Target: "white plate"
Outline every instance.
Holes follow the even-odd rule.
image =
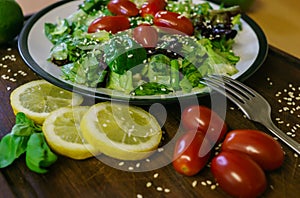
[[[83,2],[81,1],[60,1],[44,9],[33,16],[28,20],[19,37],[19,41],[18,45],[19,51],[23,59],[30,68],[44,79],[56,85],[71,91],[73,91],[96,98],[108,100],[114,99],[117,100],[129,100],[134,103],[140,103],[167,102],[175,100],[179,97],[185,97],[196,93],[158,96],[136,96],[134,97],[104,88],[100,88],[96,89],[74,84],[61,78],[61,69],[47,60],[49,58],[50,50],[53,46],[44,33],[44,23],[56,23],[58,18],[66,18],[78,9],[78,5]],[[236,67],[240,71],[231,77],[243,81],[255,72],[265,60],[268,50],[268,46],[266,38],[260,27],[251,19],[247,16],[243,14],[242,19],[243,30],[239,32],[235,39],[234,52],[241,58]],[[218,6],[212,3],[210,4],[217,9]],[[204,1],[195,1],[199,3]]]

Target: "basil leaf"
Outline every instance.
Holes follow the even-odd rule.
[[[0,168],[4,168],[13,163],[13,161],[26,151],[27,143],[29,136],[19,136],[13,135],[11,132],[3,137],[0,143]]]
[[[47,168],[53,164],[57,159],[57,156],[52,152],[47,144],[43,134],[41,133],[35,133],[31,135],[29,140],[28,141],[26,155],[26,164],[29,169],[35,172],[40,173],[45,173],[49,170]]]
[[[16,123],[13,127],[11,133],[18,136],[29,136],[35,132],[40,132],[42,131],[41,126],[35,124],[31,119],[27,118],[25,114],[21,112],[20,112],[16,114]]]

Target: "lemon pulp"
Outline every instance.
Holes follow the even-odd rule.
[[[80,125],[84,138],[92,145],[103,153],[114,158],[126,160],[137,160],[142,159],[150,155],[158,146],[161,140],[162,132],[160,127],[156,119],[152,115],[141,108],[118,103],[102,102],[104,103],[99,103],[92,106],[83,117]]]
[[[42,124],[45,119],[49,114],[51,112],[61,107],[70,106],[80,105],[83,101],[83,97],[82,96],[65,90],[55,86],[51,84],[44,80],[35,80],[37,81],[32,81],[21,86],[15,89],[11,94],[10,99],[11,105],[15,114],[19,112],[25,113],[30,119],[34,120],[37,124]]]
[[[90,107],[84,106],[75,106],[73,107],[66,107],[60,108],[52,112],[45,120],[43,127],[43,132],[47,141],[49,145],[55,152],[68,157],[75,159],[85,159],[93,156],[99,154],[99,152],[89,144],[85,140],[82,135],[80,128],[80,122],[84,114]]]

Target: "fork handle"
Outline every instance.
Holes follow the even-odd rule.
[[[291,148],[299,155],[300,155],[300,143],[299,143],[293,139],[291,137],[287,135],[282,131],[271,121],[272,122],[262,123],[266,127],[277,137]]]

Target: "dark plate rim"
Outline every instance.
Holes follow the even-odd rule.
[[[38,65],[30,55],[27,43],[28,37],[32,27],[40,18],[48,12],[55,8],[67,3],[72,2],[72,0],[65,0],[63,1],[59,1],[43,9],[32,16],[27,20],[19,36],[18,41],[18,50],[23,60],[29,68],[39,76],[44,79],[53,84],[64,89],[81,94],[85,96],[90,97],[101,100],[107,100],[123,102],[128,102],[132,104],[141,105],[146,105],[156,103],[170,103],[178,101],[178,97],[163,99],[164,98],[158,99],[159,98],[151,99],[123,98],[110,96],[106,94],[102,94],[98,92],[94,92],[77,87],[74,90],[74,86],[63,81],[50,75]],[[255,60],[251,66],[242,74],[236,79],[240,81],[244,81],[252,75],[258,70],[265,60],[267,56],[269,50],[267,39],[263,31],[255,21],[245,14],[242,14],[242,18],[253,30],[258,38],[259,48],[258,54]],[[196,95],[198,97],[202,97],[209,95],[206,93],[201,93]],[[192,96],[180,96],[180,99],[187,99]]]

